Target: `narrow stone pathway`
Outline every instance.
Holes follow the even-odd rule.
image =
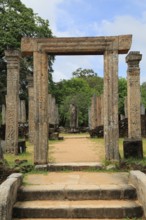
[[[63,141],[57,142],[52,143],[50,149],[50,159],[52,160],[51,162],[60,163],[77,162],[75,163],[82,162],[102,162],[104,158],[105,152],[105,150],[103,144],[99,143],[99,145],[95,140],[91,139],[90,138],[88,135],[67,135],[69,136],[65,136]]]

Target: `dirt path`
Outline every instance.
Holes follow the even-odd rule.
[[[55,142],[51,144],[50,151],[50,157],[52,162],[60,163],[75,162],[99,162],[103,161],[104,157],[104,148],[102,144],[99,144],[93,140],[88,137],[90,136],[84,136],[74,135],[72,136],[64,136],[64,140],[59,142]]]

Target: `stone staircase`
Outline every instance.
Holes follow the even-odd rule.
[[[13,211],[13,220],[42,219],[42,220],[49,219],[92,219],[125,219],[127,218],[142,219],[143,213],[142,207],[137,200],[136,190],[130,185],[104,185],[96,186],[98,185],[68,185],[65,187],[61,185],[53,185],[27,185],[21,187],[18,193],[18,200],[14,206]]]

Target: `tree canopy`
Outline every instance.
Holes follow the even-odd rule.
[[[24,37],[53,37],[52,32],[50,28],[49,27],[49,21],[43,19],[36,14],[35,14],[31,8],[27,8],[20,0],[0,0],[0,74],[0,102],[4,104],[4,97],[6,93],[6,64],[4,58],[4,50],[9,49],[17,49],[19,50],[21,42],[21,38]],[[32,72],[32,59],[30,58],[23,58],[22,60],[21,58],[20,85],[21,95],[23,98],[27,98],[26,93],[26,89],[27,83],[26,76]],[[53,57],[49,60],[49,66],[51,71],[52,67]]]

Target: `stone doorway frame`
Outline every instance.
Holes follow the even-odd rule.
[[[119,36],[95,37],[59,38],[22,38],[21,45],[21,51],[23,56],[33,56],[34,74],[34,122],[35,126],[34,143],[34,164],[39,164],[39,165],[48,163],[48,55],[104,55],[104,134],[106,157],[107,160],[119,160],[119,150],[118,141],[119,137],[118,120],[118,54],[127,54],[131,46],[132,40],[132,35],[121,35]]]

